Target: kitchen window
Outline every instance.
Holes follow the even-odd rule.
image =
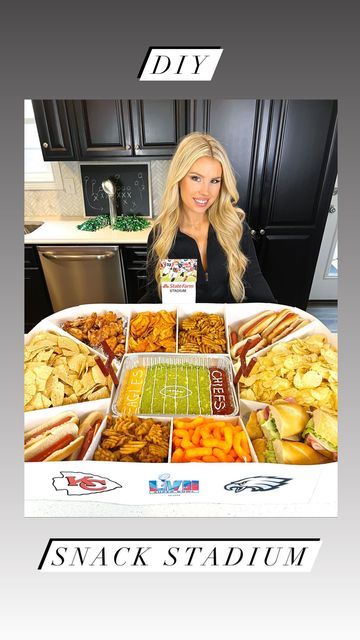
[[[24,168],[25,190],[40,190],[44,189],[51,190],[59,190],[64,188],[59,163],[57,162],[44,162],[41,149],[31,100],[25,100],[24,115],[24,133],[25,161]]]

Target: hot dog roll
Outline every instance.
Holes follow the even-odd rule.
[[[239,339],[251,336],[258,333],[263,333],[264,331],[276,317],[276,313],[270,310],[261,312],[254,317],[240,325],[238,332]]]
[[[79,424],[79,419],[75,412],[71,411],[66,411],[56,415],[52,418],[47,420],[43,423],[32,429],[24,433],[24,443],[25,447],[26,447],[32,444],[50,429],[61,425],[65,423],[72,423],[78,426]]]
[[[74,450],[69,459],[72,460],[83,460],[101,424],[104,417],[102,413],[98,411],[94,411],[84,418],[80,424],[79,431],[79,436],[83,436],[83,441],[76,450]]]
[[[84,438],[78,434],[78,425],[70,420],[54,426],[46,426],[42,425],[41,432],[39,433],[39,428],[36,429],[38,432],[36,436],[32,438],[30,436],[24,448],[24,460],[28,462],[36,462],[62,460],[67,459],[71,454],[75,450],[82,444]]]

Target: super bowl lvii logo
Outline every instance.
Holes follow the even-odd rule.
[[[158,480],[149,480],[149,494],[169,494],[173,495],[180,494],[199,493],[199,480],[176,480],[170,481],[170,473],[164,473],[158,476]]]

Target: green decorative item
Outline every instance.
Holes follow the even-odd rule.
[[[149,227],[150,223],[148,220],[141,217],[133,216],[118,216],[115,223],[111,226],[112,230],[131,232],[139,231]],[[76,226],[78,229],[84,231],[89,231],[93,232],[108,226],[110,226],[110,217],[107,215],[98,215]]]
[[[93,232],[110,225],[110,217],[107,215],[98,215],[95,217],[87,220],[83,223],[76,226],[80,230]]]
[[[150,222],[146,219],[136,216],[118,216],[112,228],[114,230],[130,232],[139,231],[144,229],[150,226]]]

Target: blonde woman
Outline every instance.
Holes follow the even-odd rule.
[[[208,134],[194,132],[184,137],[178,146],[170,164],[161,210],[149,235],[147,263],[147,292],[139,302],[161,302],[160,259],[197,259],[196,302],[227,302],[258,301],[275,302],[273,295],[260,270],[248,225],[243,211],[236,206],[239,197],[233,172],[226,151],[218,141]]]

